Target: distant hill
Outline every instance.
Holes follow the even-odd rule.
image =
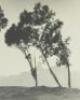
[[[30,72],[23,72],[16,75],[14,75],[8,76],[0,77],[0,86],[34,86],[34,81],[32,77]],[[52,76],[50,74],[48,70],[49,69],[39,69],[37,75],[38,73],[38,85],[41,86],[41,85],[55,87],[57,86],[56,82],[54,81]],[[58,78],[63,86],[66,87],[67,85],[67,72],[64,70],[59,68],[58,70],[56,69],[54,70]],[[72,83],[72,87],[75,88],[80,88],[80,75],[79,71],[75,72],[77,71],[73,71],[71,74],[72,78],[71,76]]]
[[[0,77],[0,86],[34,86],[34,81],[32,77],[30,72],[23,72],[16,75],[14,75],[8,76]],[[53,78],[50,74],[48,70],[49,69],[39,69],[37,73],[38,77],[38,83],[39,87],[41,85],[51,86],[55,86],[53,87],[57,86],[57,85]],[[61,76],[61,77],[58,78],[62,81],[60,82],[66,86],[67,85],[67,81],[65,79],[67,78],[63,77],[67,74],[63,75],[64,72],[61,72],[60,75],[59,74],[58,72],[58,76]]]
[[[6,76],[0,77],[0,86],[25,86],[34,85],[34,82],[32,78],[31,77],[30,72],[23,72],[21,73],[16,75]],[[32,83],[32,84],[31,85],[31,83]]]

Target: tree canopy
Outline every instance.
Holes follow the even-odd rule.
[[[46,57],[47,59],[50,56],[54,56],[54,55],[58,57],[60,59],[56,62],[57,66],[65,65],[68,66],[70,65],[69,61],[69,57],[70,53],[68,46],[68,42],[69,38],[68,38],[64,40],[63,41],[61,30],[63,23],[63,22],[58,19],[55,18],[55,12],[54,12],[46,5],[42,5],[39,3],[37,3],[33,9],[33,11],[29,11],[25,10],[20,14],[19,21],[16,26],[14,23],[7,31],[5,35],[5,41],[8,46],[14,45],[18,47],[20,46],[24,49],[29,48],[30,44],[32,46],[34,46],[41,51],[47,61]],[[55,79],[57,79],[56,76]],[[54,73],[53,74],[54,76]],[[58,80],[57,81],[58,83]]]
[[[5,28],[7,25],[8,20],[7,19],[4,14],[4,12],[1,7],[0,5],[0,32],[1,30],[1,29]]]

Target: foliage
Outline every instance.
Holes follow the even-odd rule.
[[[40,50],[46,59],[47,58],[50,56],[54,56],[54,55],[58,57],[59,59],[57,63],[56,62],[57,66],[65,65],[67,66],[71,65],[69,63],[69,56],[70,52],[68,46],[68,42],[69,38],[68,38],[64,40],[63,41],[61,30],[63,23],[63,22],[58,19],[55,18],[55,12],[51,11],[47,5],[42,5],[39,3],[37,3],[34,8],[32,12],[29,12],[25,10],[20,14],[20,19],[17,25],[13,24],[7,31],[5,35],[5,41],[8,46],[10,46],[14,45],[18,47],[20,47],[20,45],[23,50],[29,49],[30,46],[34,46]],[[29,57],[28,62],[30,59],[30,55],[29,53]],[[50,64],[47,61],[48,65]],[[51,72],[52,74],[52,71],[50,68]]]
[[[4,15],[4,13],[0,5],[0,32],[1,30],[1,29],[5,28],[7,25],[8,20],[7,19]]]

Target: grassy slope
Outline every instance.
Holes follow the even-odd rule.
[[[80,100],[80,90],[76,89],[72,89],[62,88],[57,87],[53,88],[46,87],[42,86],[43,87],[36,87],[38,88],[32,87],[33,88],[19,87],[0,87],[0,100]]]

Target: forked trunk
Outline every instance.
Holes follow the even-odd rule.
[[[62,87],[60,83],[55,74],[52,70],[48,61],[43,52],[41,48],[40,47],[41,51],[41,52],[45,60],[45,61],[48,66],[49,70],[51,74],[55,80],[59,87]]]
[[[29,63],[32,76],[34,78],[35,82],[35,85],[36,87],[38,82],[37,81],[37,70],[33,68],[33,66],[31,60],[30,55],[27,48],[26,49],[26,50],[24,49],[24,46],[23,48],[20,44],[19,46],[15,46],[20,50],[21,50],[23,54],[24,54],[26,59],[28,62]],[[27,49],[27,53],[29,54],[26,54],[26,51]]]
[[[28,55],[27,56],[25,51],[25,56],[30,66],[31,73],[33,78],[34,78],[35,81],[35,86],[37,87],[38,82],[37,82],[37,70],[36,67],[35,68],[33,68],[33,65],[32,65],[31,58],[28,57]],[[29,54],[29,53],[28,54]]]

